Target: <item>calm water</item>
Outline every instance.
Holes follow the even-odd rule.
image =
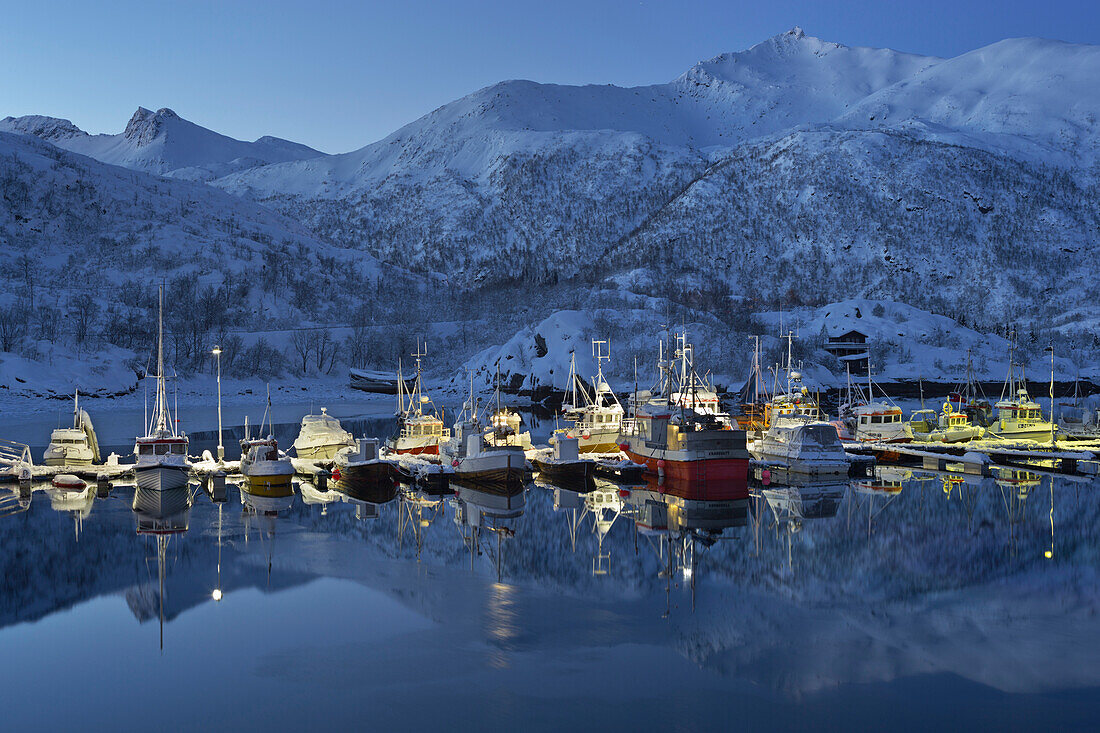
[[[11,730],[178,728],[200,725],[224,731],[302,728],[319,722],[396,729],[441,725],[461,730],[635,728],[729,729],[736,726],[840,730],[875,728],[1095,729],[1100,713],[1100,633],[1096,485],[1024,474],[965,481],[885,468],[875,482],[758,487],[741,506],[693,505],[644,489],[604,484],[589,498],[532,484],[521,517],[485,520],[479,532],[467,521],[482,498],[468,492],[439,501],[406,494],[383,506],[359,506],[305,489],[282,506],[251,506],[233,489],[227,503],[216,505],[201,491],[152,497],[118,486],[106,497],[59,493],[43,485],[21,499],[15,486],[0,486],[0,689],[4,689],[3,728]]]

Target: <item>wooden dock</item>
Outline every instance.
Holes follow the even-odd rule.
[[[1070,475],[1097,476],[1100,471],[1100,449],[1077,442],[1071,443],[1075,450],[1056,450],[1045,444],[1005,443],[993,441],[976,441],[960,444],[918,443],[844,443],[848,452],[874,455],[880,463],[915,465],[931,470],[946,471],[949,464],[961,467],[961,472],[989,476],[994,468],[1012,468]]]

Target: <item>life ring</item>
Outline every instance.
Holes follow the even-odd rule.
[[[587,429],[585,429],[582,433],[582,438],[586,440],[590,438],[591,438],[591,432]]]
[[[950,414],[952,413],[952,409],[951,404],[950,402],[945,402],[943,406],[944,415],[945,414]]]

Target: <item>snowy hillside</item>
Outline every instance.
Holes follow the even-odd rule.
[[[415,288],[417,280],[382,265],[366,253],[347,251],[323,242],[303,226],[269,210],[199,183],[167,179],[110,165],[67,152],[34,137],[0,132],[0,269],[8,283],[0,299],[0,350],[39,364],[38,384],[24,388],[30,392],[69,391],[67,360],[84,363],[88,379],[80,385],[85,392],[115,392],[133,385],[133,371],[115,349],[114,368],[98,379],[87,352],[100,352],[107,344],[138,354],[144,366],[155,329],[156,285],[166,284],[168,347],[172,363],[181,371],[207,365],[212,344],[234,342],[233,331],[263,331],[308,324],[345,324],[376,300],[374,288],[380,281]],[[22,392],[18,377],[26,365],[5,356],[2,385]],[[254,352],[256,375],[283,368],[266,345]],[[308,362],[328,360],[336,343],[327,344],[324,358],[318,358],[318,345],[311,341],[301,347]]]
[[[122,133],[91,135],[79,129],[68,120],[34,115],[0,120],[0,130],[33,135],[64,149],[91,157],[103,162],[162,175],[193,180],[207,180],[257,166],[321,156],[320,152],[301,144],[267,136],[252,142],[243,142],[214,132],[183,119],[170,109],[164,108],[155,112],[139,107]]]
[[[773,306],[793,296],[805,302],[901,293],[921,308],[957,314],[991,328],[1011,315],[1043,319],[1080,301],[1090,276],[1082,263],[1095,256],[1100,210],[1094,161],[1100,93],[1091,80],[1100,74],[1100,52],[1093,47],[1030,39],[1005,41],[949,60],[827,43],[795,29],[745,50],[701,62],[671,83],[635,88],[545,85],[524,81],[502,82],[450,103],[376,143],[351,153],[249,169],[214,182],[280,210],[335,241],[372,251],[385,261],[479,285],[605,278],[650,295],[673,275],[701,282],[716,278]]]

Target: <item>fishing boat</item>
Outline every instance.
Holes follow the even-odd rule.
[[[807,421],[823,421],[824,417],[817,400],[802,382],[802,373],[794,369],[792,357],[793,334],[787,333],[788,349],[786,369],[787,381],[786,391],[780,394],[778,385],[779,365],[774,369],[775,381],[772,392],[773,396],[765,405],[763,431],[769,429],[774,425],[790,421],[794,424],[801,424]]]
[[[455,472],[455,481],[475,485],[483,491],[505,497],[511,497],[524,493],[527,464],[525,447],[516,436],[517,421],[499,419],[508,413],[500,407],[499,372],[498,368],[495,393],[497,406],[493,423],[488,431],[482,432],[475,412],[472,419],[463,420],[457,427],[459,437],[464,438],[466,443],[457,446],[457,453],[451,456]],[[471,385],[470,406],[475,405]],[[529,434],[526,447],[530,447]]]
[[[46,466],[87,466],[100,461],[98,441],[88,413],[79,407],[79,392],[75,391],[74,398],[73,428],[57,428],[51,433],[50,442],[42,457]]]
[[[241,455],[240,469],[243,479],[242,490],[256,496],[264,496],[276,498],[293,496],[292,478],[295,472],[291,459],[280,451],[274,435],[270,433],[265,437],[252,438],[246,416],[245,429],[245,437],[240,441]],[[270,390],[268,386],[267,404],[259,429],[259,436],[263,436],[266,427],[270,432],[274,430],[270,423],[271,407]]]
[[[838,412],[839,424],[836,431],[844,438],[855,441],[882,443],[908,442],[913,438],[907,433],[902,411],[880,388],[881,398],[875,397],[875,387],[869,365],[866,392],[857,384],[853,384],[849,373],[845,400],[841,404]]]
[[[581,458],[579,450],[579,439],[575,437],[561,437],[554,443],[552,450],[539,452],[532,460],[533,467],[544,480],[555,485],[583,493],[591,490],[595,485],[597,462],[590,458]]]
[[[562,407],[562,419],[572,424],[570,428],[556,429],[550,440],[551,445],[561,438],[578,440],[579,453],[599,453],[618,452],[618,437],[621,429],[624,410],[602,374],[602,362],[610,359],[610,342],[593,340],[593,355],[597,361],[597,374],[594,380],[595,389],[591,395],[576,373],[575,354],[571,354],[569,385]]]
[[[633,417],[624,423],[620,447],[631,461],[646,465],[648,473],[669,478],[698,489],[700,498],[719,499],[747,496],[748,455],[744,431],[732,429],[729,416],[716,411],[716,400],[697,400],[697,385],[704,385],[695,368],[693,346],[687,341],[686,332],[676,335],[676,347],[666,360],[667,346],[663,339],[659,344],[658,381],[644,402],[636,396],[632,403]]]
[[[289,496],[293,494],[292,478],[295,472],[291,459],[279,450],[277,441],[271,434],[264,438],[245,439],[241,441],[242,456],[240,464],[240,469],[243,479],[241,489],[255,495],[278,497]]]
[[[980,439],[985,435],[985,428],[972,424],[970,417],[964,412],[955,411],[950,400],[943,404],[941,413],[928,409],[914,411],[906,425],[907,431],[913,442],[936,443],[957,443]]]
[[[779,463],[790,472],[813,475],[833,475],[848,474],[849,462],[834,425],[826,422],[808,419],[802,422],[784,419],[771,426],[760,439],[750,444],[750,451],[757,460]]]
[[[310,414],[303,416],[300,431],[292,446],[297,457],[301,459],[319,461],[330,461],[340,449],[356,445],[351,433],[344,429],[338,419],[328,414],[326,408],[322,407],[320,415]]]
[[[399,364],[397,383],[397,431],[387,442],[387,447],[392,453],[420,455],[440,455],[440,445],[450,439],[450,432],[444,425],[442,417],[436,415],[429,397],[423,394],[422,383],[421,357],[425,356],[427,352],[421,352],[419,343],[417,351],[413,356],[416,360],[416,376],[411,390],[406,393],[404,380]]]
[[[146,435],[136,438],[134,453],[136,457],[135,478],[138,488],[150,490],[169,490],[186,486],[190,469],[190,464],[187,453],[189,439],[181,432],[177,432],[177,421],[169,410],[166,392],[163,352],[163,285],[159,292],[156,394],[153,412],[146,426]]]
[[[397,463],[380,457],[380,446],[377,438],[358,438],[355,446],[342,449],[335,455],[332,479],[336,490],[356,500],[377,504],[385,503],[395,498],[400,481],[404,475]]]
[[[1060,433],[1068,437],[1079,439],[1093,439],[1100,438],[1100,409],[1094,412],[1086,409],[1081,398],[1078,377],[1075,381],[1073,400],[1069,404],[1059,403],[1057,419],[1057,425]]]
[[[1041,407],[1029,396],[1026,386],[1026,379],[1022,365],[1016,364],[1010,350],[1009,369],[1001,397],[994,407],[994,418],[988,428],[989,435],[1008,440],[1054,441],[1058,427],[1043,418]],[[1053,394],[1053,371],[1051,390]]]

